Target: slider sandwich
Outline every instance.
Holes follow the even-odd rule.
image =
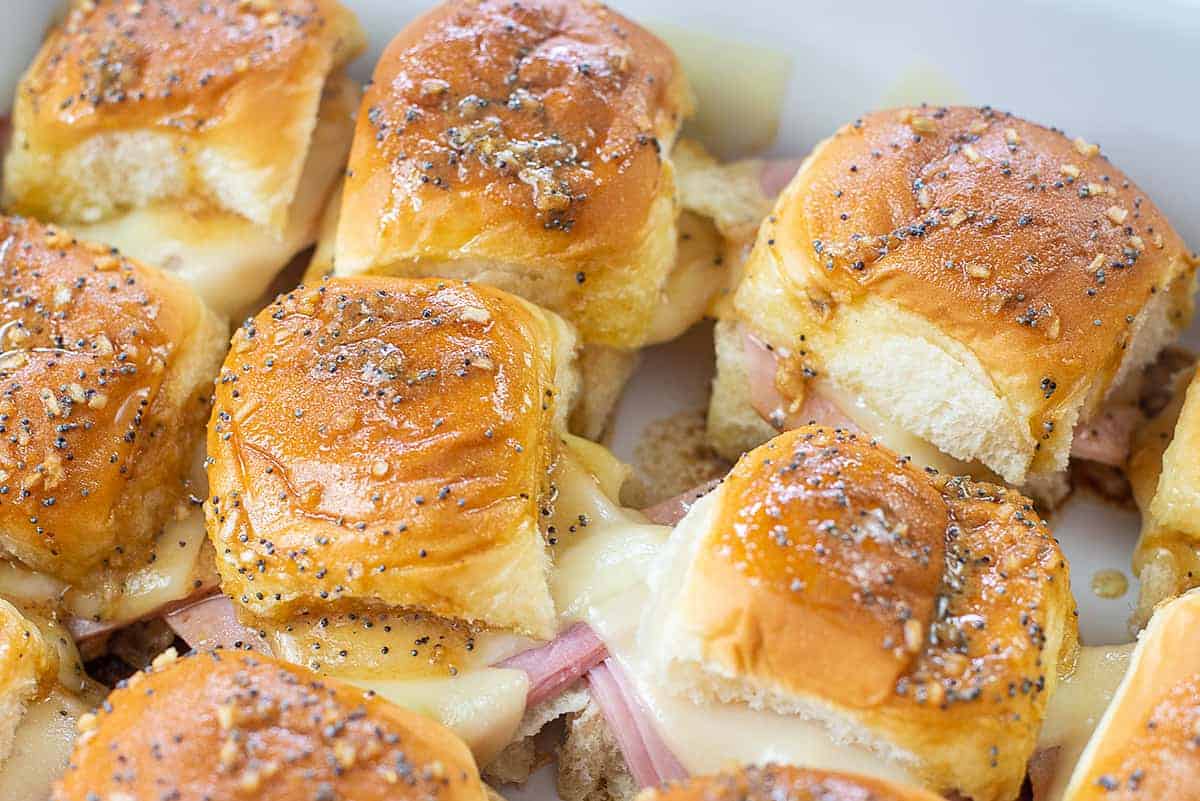
[[[1186,325],[1192,313],[1193,261],[1179,236],[1152,202],[1093,145],[989,108],[922,108],[872,113],[846,126],[814,149],[763,225],[732,304],[734,309],[717,327],[718,372],[709,416],[710,438],[730,457],[783,430],[811,420],[863,430],[918,460],[951,471],[997,476],[1052,502],[1066,493],[1068,456],[1122,466],[1136,410],[1128,403],[1136,376]]]
[[[692,104],[690,89],[673,52],[651,33],[601,4],[559,0],[521,2],[449,0],[413,21],[388,45],[361,104],[338,219],[330,219],[311,274],[444,276],[490,284],[521,296],[566,318],[579,331],[584,391],[572,422],[573,431],[598,436],[642,346],[673,339],[701,318],[726,282],[723,252],[728,235],[743,232],[748,214],[753,228],[769,206],[755,174],[743,169],[728,186],[711,179],[716,164],[695,145],[675,142]],[[708,171],[690,182],[684,168]]]
[[[463,737],[492,776],[522,781],[538,759],[530,736],[552,719],[587,702],[578,678],[604,656],[604,645],[576,614],[567,601],[598,580],[594,551],[566,561],[562,553],[612,530],[613,581],[622,576],[619,557],[643,553],[665,533],[604,500],[619,487],[620,471],[600,447],[564,432],[577,384],[574,331],[560,317],[495,288],[450,279],[336,278],[283,295],[238,330],[218,379],[209,430],[207,523],[224,595],[170,615],[172,623],[189,644],[250,647],[368,688],[443,721]]]
[[[650,568],[647,587],[629,589],[608,602],[589,604],[584,617],[606,644],[609,657],[586,675],[593,701],[573,719],[564,752],[560,791],[568,801],[628,797],[620,790],[721,769],[726,763],[761,764],[772,761],[819,769],[843,770],[981,801],[1017,798],[1060,670],[1074,661],[1076,626],[1067,565],[1051,533],[1025,497],[995,485],[923,471],[883,446],[846,431],[807,426],[779,436],[742,457],[722,484],[691,506]]]
[[[196,475],[211,387],[225,350],[225,326],[181,279],[128,258],[109,246],[80,241],[61,229],[16,217],[0,217],[0,496],[0,594],[47,627],[51,639],[67,638],[62,625],[81,640],[148,616],[216,582],[198,503],[204,492],[202,474]]]
[[[178,801],[339,801],[483,801],[490,796],[467,747],[445,727],[350,686],[315,675],[306,669],[247,652],[217,650],[176,657],[172,650],[160,655],[151,668],[121,683],[98,711],[79,720],[79,732],[68,768],[50,796],[53,801],[158,801],[163,798]]]
[[[335,0],[78,0],[50,35],[19,85],[13,116],[13,138],[4,169],[3,203],[8,210],[60,224],[85,237],[115,244],[132,256],[184,277],[215,310],[230,316],[250,306],[294,255],[314,242],[324,205],[345,165],[359,93],[343,69],[366,45],[355,16]]]
[[[768,764],[763,766],[747,766],[647,790],[637,796],[637,801],[940,801],[940,797],[920,789],[848,773],[807,769],[777,764]]]
[[[66,766],[77,721],[100,700],[97,686],[84,676],[69,639],[47,636],[36,622],[26,618],[10,603],[0,599],[0,797],[8,801],[45,801],[53,782]]]
[[[1072,774],[1062,798],[1066,801],[1084,801],[1088,799],[1186,799],[1195,797],[1196,771],[1200,769],[1200,754],[1197,750],[1197,734],[1200,729],[1200,647],[1194,634],[1200,618],[1200,594],[1190,592],[1157,608],[1140,637],[1123,678]]]

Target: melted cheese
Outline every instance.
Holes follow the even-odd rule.
[[[438,720],[453,730],[471,749],[478,763],[484,766],[515,738],[525,711],[525,701],[529,687],[527,675],[522,670],[485,668],[465,672],[452,679],[367,680],[349,679],[350,683],[373,691],[390,701]]]
[[[203,514],[197,507],[187,512],[184,517],[168,523],[156,539],[153,562],[129,574],[111,586],[100,590],[84,591],[70,590],[64,598],[66,607],[79,618],[113,621],[131,621],[146,617],[168,604],[186,597],[196,591],[197,564],[206,536]]]
[[[322,615],[302,615],[283,624],[260,620],[246,622],[265,633],[274,656],[375,692],[395,703],[439,720],[467,743],[479,764],[484,764],[515,738],[524,711],[529,682],[524,671],[493,668],[489,666],[538,644],[525,638],[500,632],[474,632],[463,626],[415,613],[333,613]]]
[[[935,446],[879,415],[861,395],[844,390],[827,381],[817,381],[809,384],[809,391],[829,399],[852,422],[884,445],[902,455],[910,457],[913,463],[921,467],[933,467],[941,472],[957,475],[971,475],[977,478],[1001,482],[979,463],[961,461],[938,450]]]
[[[119,624],[145,618],[164,606],[187,597],[198,589],[196,582],[211,583],[215,581],[215,569],[201,560],[206,540],[204,515],[198,506],[182,507],[175,519],[168,522],[156,538],[152,548],[153,562],[124,575],[102,575],[93,587],[75,589],[55,578],[30,569],[14,561],[0,559],[0,595],[41,619],[51,619],[61,613],[85,620]],[[204,469],[204,447],[196,449],[187,480],[194,495],[207,495],[207,480]]]
[[[29,706],[16,729],[11,753],[0,767],[0,797],[6,801],[43,801],[49,797],[51,785],[64,770],[68,761],[75,735],[77,719],[87,711],[87,707],[74,696],[55,688],[44,699]]]
[[[288,224],[282,233],[254,223],[231,212],[210,209],[191,213],[174,200],[132,210],[114,219],[95,224],[74,226],[75,231],[84,238],[113,243],[131,256],[181,275],[216,312],[235,317],[259,309],[257,303],[275,276],[295,254],[313,241],[323,208],[343,168],[353,127],[345,124],[357,104],[358,90],[351,80],[344,78],[332,79],[323,98],[307,158],[288,213]]]
[[[663,301],[657,310],[646,340],[648,345],[676,339],[703,316],[713,300],[728,283],[728,272],[723,267],[722,252],[724,243],[710,219],[684,211],[679,218],[679,239],[675,266],[668,276],[663,291]]]
[[[697,703],[663,684],[645,646],[648,640],[638,632],[642,618],[661,618],[663,610],[646,610],[652,599],[647,579],[651,565],[666,543],[671,529],[647,523],[639,513],[614,505],[579,460],[564,460],[554,474],[558,495],[551,522],[559,533],[551,582],[556,605],[566,621],[585,620],[602,639],[636,685],[641,699],[654,717],[660,735],[690,773],[719,771],[730,763],[759,763],[777,761],[806,766],[841,769],[898,780],[912,780],[904,769],[859,746],[835,743],[823,723],[756,710],[743,704]],[[704,508],[715,501],[715,493],[698,502],[698,513],[689,516],[687,525],[704,526]]]
[[[153,562],[124,576],[102,581],[96,588],[78,589],[14,562],[0,560],[0,594],[26,609],[40,609],[47,611],[58,608],[78,618],[119,624],[147,617],[166,605],[192,595],[203,572],[198,560],[206,538],[203,515],[198,509],[191,509],[183,518],[169,522],[156,539]]]
[[[1122,646],[1082,647],[1073,673],[1060,681],[1047,706],[1045,719],[1038,743],[1038,749],[1060,748],[1054,763],[1053,777],[1047,792],[1037,801],[1057,801],[1062,798],[1073,769],[1115,693],[1126,671],[1134,647],[1133,643]]]

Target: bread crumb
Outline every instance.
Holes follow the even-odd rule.
[[[644,508],[677,495],[726,474],[732,463],[718,456],[708,445],[706,439],[706,412],[702,409],[686,410],[652,422],[645,427],[641,439],[634,450],[633,474],[622,489],[622,502],[636,508]]]

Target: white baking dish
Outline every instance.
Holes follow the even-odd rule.
[[[696,79],[702,107],[724,110],[717,119],[731,120],[722,141],[733,150],[758,137],[767,121],[762,106],[777,108],[779,125],[773,151],[798,155],[843,122],[872,107],[922,101],[991,104],[1101,143],[1108,155],[1139,182],[1193,244],[1200,243],[1200,116],[1194,90],[1195,54],[1200,51],[1200,5],[1182,0],[1120,4],[1103,0],[1010,0],[1002,5],[974,1],[950,5],[932,0],[852,2],[798,2],[794,0],[623,0],[614,5],[661,32],[676,44]],[[1090,645],[1127,640],[1126,619],[1137,593],[1134,584],[1122,598],[1103,601],[1089,589],[1091,576],[1101,568],[1127,569],[1137,530],[1137,515],[1078,496],[1052,521],[1070,559],[1084,638]],[[646,422],[702,404],[709,373],[696,367],[712,362],[707,330],[699,330],[683,340],[651,351],[621,404],[612,445],[627,458]],[[7,108],[17,78],[39,43],[41,33],[60,5],[58,0],[0,0],[0,108]],[[360,14],[371,37],[371,52],[356,65],[359,77],[366,77],[387,40],[426,4],[417,0],[346,0]],[[1200,329],[1193,328],[1189,340],[1200,344]]]

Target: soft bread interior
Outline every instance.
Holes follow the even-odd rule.
[[[628,381],[638,366],[640,359],[639,352],[600,345],[585,345],[579,349],[578,368],[580,380],[580,390],[576,396],[576,402],[570,414],[569,427],[571,432],[592,440],[599,440],[608,426],[613,411]]]
[[[351,122],[360,94],[357,84],[343,75],[329,80],[321,101],[306,160],[282,230],[277,230],[229,211],[172,200],[142,202],[109,219],[72,226],[77,233],[89,239],[111,243],[129,255],[182,276],[216,311],[235,318],[251,311],[278,271],[298,252],[315,240],[322,213],[343,168],[353,132]]]
[[[716,357],[716,372],[713,382],[707,417],[707,436],[710,446],[723,458],[735,460],[743,453],[765,442],[778,432],[758,414],[751,401],[749,372],[746,362],[740,325],[736,320],[719,320],[714,327],[714,341]]]
[[[630,801],[637,793],[639,788],[629,770],[615,737],[596,702],[588,696],[587,704],[568,719],[566,737],[558,752],[558,792],[562,801]]]
[[[486,780],[505,785],[523,785],[530,776],[548,757],[541,745],[539,736],[547,726],[565,716],[578,714],[588,705],[590,697],[585,686],[580,681],[559,695],[526,710],[513,741],[481,769]]]

